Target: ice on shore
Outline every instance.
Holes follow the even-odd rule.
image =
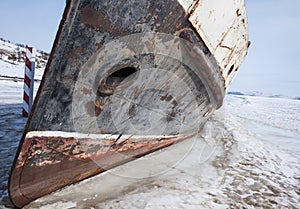
[[[112,170],[63,189],[33,202],[25,208],[133,208],[225,208],[300,208],[300,155],[299,126],[300,102],[295,100],[262,98],[254,97],[227,95],[224,107],[216,112],[211,120],[207,122],[203,131],[199,134],[198,138],[178,144],[169,149],[158,152],[116,168]],[[177,156],[180,152],[182,156],[176,165],[167,163]],[[138,178],[143,173],[154,173],[158,175],[152,175],[147,178]],[[154,158],[156,163],[150,163],[149,159]],[[288,108],[284,115],[282,108]],[[162,168],[163,163],[165,170],[157,170]]]

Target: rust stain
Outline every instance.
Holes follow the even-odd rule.
[[[103,101],[99,98],[100,99],[96,99],[94,102],[95,107],[99,109],[101,112],[102,110],[103,109],[105,105],[105,101]],[[96,116],[98,116],[97,114]]]
[[[203,1],[198,0],[194,0],[193,4],[192,4],[188,10],[188,12],[191,16],[195,11],[195,10],[201,6],[202,2]]]
[[[92,90],[85,87],[80,91],[84,94],[87,95],[91,95],[92,94]]]
[[[167,101],[168,102],[172,100],[173,98],[171,95],[167,94],[163,96],[160,98],[162,101]]]
[[[223,45],[220,43],[219,46],[223,48],[225,48],[232,51],[233,49],[231,47]]]
[[[100,114],[102,110],[101,108],[100,110],[100,104],[97,100],[95,101],[91,101],[89,102],[85,105],[87,113],[88,114],[92,117],[97,116],[97,118]]]
[[[75,59],[81,56],[85,53],[86,49],[82,47],[79,47],[72,50],[72,51],[68,53],[68,57],[69,57],[73,59]]]
[[[120,25],[111,22],[108,16],[104,13],[100,11],[98,11],[88,6],[82,9],[82,11],[81,22],[89,26],[90,26],[101,29],[101,30],[106,31],[110,33],[114,36],[123,36],[127,34],[123,31],[119,29],[121,29]],[[99,46],[102,46],[103,42],[102,43],[101,42]]]
[[[110,27],[111,23],[109,19],[104,14],[93,9],[89,7],[85,7],[82,11],[82,15],[81,22],[88,25],[98,28],[105,26],[106,26]]]

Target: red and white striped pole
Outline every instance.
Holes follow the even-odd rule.
[[[35,61],[35,49],[31,47],[26,47],[26,55],[25,66],[24,85],[23,104],[23,108],[22,113],[23,117],[28,117],[32,106],[33,100],[34,81]]]

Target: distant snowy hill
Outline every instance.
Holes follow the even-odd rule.
[[[269,94],[257,91],[246,92],[234,91],[230,91],[226,94],[232,95],[243,96],[250,96],[259,97],[276,98],[282,98],[289,99],[300,100],[300,96],[298,97],[292,97],[279,94]]]
[[[24,76],[25,64],[26,50],[25,45],[12,43],[10,41],[0,38],[0,99],[0,104],[11,104],[17,101],[22,104],[23,88],[23,80]],[[39,82],[42,78],[47,61],[49,57],[49,54],[37,49],[36,52],[36,56],[35,85],[34,83],[35,94],[39,86]]]
[[[0,74],[1,78],[10,77],[23,78],[24,76],[25,61],[26,53],[26,49],[24,44],[16,44],[2,38],[0,38]],[[36,79],[40,79],[42,75],[49,57],[49,54],[43,51],[37,49],[36,52]]]

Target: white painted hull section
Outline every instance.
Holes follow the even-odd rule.
[[[225,87],[227,89],[235,76],[247,53],[247,50],[249,46],[248,35],[247,30],[248,26],[244,1],[245,0],[178,0],[190,16],[189,19],[190,21],[197,31],[218,63],[221,72],[225,81]]]

